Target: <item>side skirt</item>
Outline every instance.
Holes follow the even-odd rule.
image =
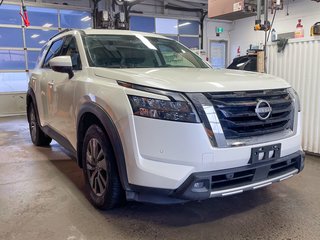
[[[77,159],[77,154],[75,149],[72,145],[67,139],[52,128],[48,126],[43,126],[45,127],[41,127],[42,131],[50,137],[56,141],[62,146],[70,153],[72,158],[75,160]]]

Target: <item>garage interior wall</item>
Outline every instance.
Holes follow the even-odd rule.
[[[25,95],[27,88],[28,72],[34,68],[40,51],[43,45],[49,38],[65,28],[86,28],[91,27],[91,11],[89,7],[89,1],[68,1],[68,5],[50,4],[58,1],[51,1],[45,0],[40,3],[29,1],[27,3],[27,8],[31,25],[30,27],[24,28],[19,14],[21,1],[4,1],[0,8],[0,98],[1,102],[0,107],[0,116],[15,115],[25,114]]]
[[[289,0],[289,6],[288,11],[289,15],[287,15],[287,8],[285,5],[283,10],[278,10],[276,16],[275,21],[273,27],[277,32],[278,35],[283,33],[294,32],[299,19],[302,19],[302,25],[304,26],[305,38],[309,38],[307,37],[310,36],[310,29],[313,24],[320,21],[320,4],[314,1],[308,0],[294,0],[296,1]],[[231,46],[231,58],[233,59],[237,54],[237,49],[240,45],[241,55],[245,55],[247,50],[251,44],[255,45],[259,45],[260,43],[264,43],[264,32],[257,32],[253,30],[256,17],[252,17],[234,21],[232,29],[230,32]],[[273,15],[269,11],[269,20],[272,20]],[[262,20],[264,17],[262,14]]]
[[[211,55],[210,44],[211,41],[226,41],[227,43],[227,63],[230,63],[232,59],[230,48],[231,48],[231,41],[230,34],[233,28],[233,26],[232,22],[215,20],[207,19],[205,19],[204,28],[204,48],[203,48],[206,52],[208,56],[209,59],[211,59]],[[216,27],[220,27],[224,29],[223,33],[221,33],[219,37],[216,34]]]
[[[320,103],[320,96],[319,92],[320,86],[319,78],[320,74],[320,68],[315,66],[320,66],[320,37],[319,39],[299,40],[290,40],[284,52],[278,53],[278,48],[276,44],[270,44],[267,49],[268,64],[269,73],[287,80],[298,93],[300,97],[301,107],[303,115],[302,138],[302,146],[304,150],[313,153],[320,154],[320,113],[319,109]]]

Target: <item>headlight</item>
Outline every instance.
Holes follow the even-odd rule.
[[[185,122],[198,123],[199,121],[196,114],[193,110],[189,103],[184,101],[175,101],[163,100],[151,98],[136,96],[128,95],[132,108],[134,115],[144,117],[159,119],[165,120]]]
[[[153,98],[134,95],[128,95],[128,96],[134,115],[137,116],[158,119],[172,121],[184,122],[193,123],[200,123],[199,118],[193,106],[186,96],[180,93],[156,89],[133,84],[118,81],[118,85],[128,88],[160,95],[168,97],[168,100],[165,100]]]
[[[301,106],[299,97],[297,93],[293,88],[289,88],[288,91],[291,96],[292,97],[294,101],[296,106],[297,106],[298,110],[298,112],[301,112]]]

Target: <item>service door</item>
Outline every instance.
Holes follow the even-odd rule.
[[[228,42],[226,41],[210,41],[210,62],[213,68],[219,69],[224,68],[226,68],[227,60],[227,50]]]

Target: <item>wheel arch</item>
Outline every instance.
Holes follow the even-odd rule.
[[[27,113],[28,113],[29,108],[31,103],[33,103],[34,109],[35,107],[35,111],[36,115],[35,113],[38,122],[40,125],[40,122],[38,110],[37,103],[36,99],[35,94],[32,88],[29,87],[26,95],[26,109]],[[27,114],[28,122],[29,120],[28,114]]]
[[[85,103],[80,107],[77,118],[77,161],[78,165],[82,168],[83,164],[82,153],[81,149],[83,144],[84,137],[87,130],[92,124],[97,124],[101,126],[111,143],[113,150],[114,155],[117,165],[119,176],[124,190],[129,190],[129,186],[128,181],[124,153],[122,144],[121,139],[113,120],[107,112],[100,106],[97,103],[89,102]]]

